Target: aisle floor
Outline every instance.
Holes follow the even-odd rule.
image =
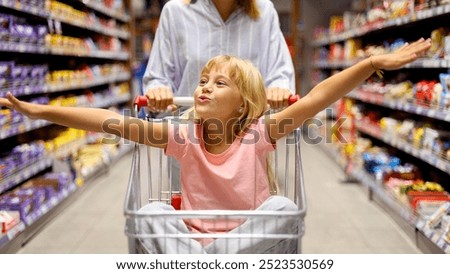
[[[341,169],[318,146],[302,145],[303,166],[305,171],[305,176],[307,199],[306,233],[303,239],[303,253],[316,253],[343,254],[358,253],[362,254],[391,253],[411,254],[420,252],[411,240],[382,208],[368,199],[367,190],[359,184],[344,182],[345,176]],[[102,253],[128,253],[127,239],[124,233],[124,221],[123,206],[131,159],[131,154],[127,154],[112,167],[108,173],[91,182],[79,197],[22,248],[17,253],[77,253],[97,254]]]

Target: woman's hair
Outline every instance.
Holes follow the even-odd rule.
[[[237,0],[237,3],[243,10],[251,19],[256,20],[260,17],[260,12],[255,0]],[[189,4],[194,4],[198,1],[196,0],[188,0],[186,1],[191,3]]]

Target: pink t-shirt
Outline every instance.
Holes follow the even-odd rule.
[[[221,154],[211,154],[205,149],[200,126],[190,122],[186,124],[169,124],[169,139],[165,154],[174,157],[179,161],[181,169],[182,200],[181,210],[215,210],[219,209],[234,210],[252,210],[257,208],[270,196],[266,164],[267,153],[274,150],[275,146],[271,143],[267,133],[263,118],[261,118],[251,125],[247,133],[241,138],[236,138],[231,146]],[[239,225],[239,221],[230,222],[222,221],[198,220],[185,221],[191,230],[204,233],[216,233],[227,232]]]

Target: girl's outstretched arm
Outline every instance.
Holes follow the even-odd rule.
[[[109,110],[94,108],[70,107],[64,107],[44,105],[30,103],[19,100],[10,93],[4,98],[0,98],[0,106],[5,106],[22,113],[32,119],[44,119],[57,124],[73,128],[81,129],[89,131],[110,133],[136,142],[156,147],[165,148],[167,141],[167,127],[162,123],[153,123],[130,117],[125,117],[119,114]]]
[[[392,53],[374,56],[369,57],[350,67],[326,79],[313,88],[307,95],[289,107],[278,113],[271,115],[271,119],[267,122],[270,137],[275,141],[289,133],[302,124],[306,120],[312,117],[339,99],[359,85],[373,74],[377,69],[392,70],[398,69],[409,63],[414,61],[421,55],[430,48],[431,44],[430,39],[426,40],[422,38],[411,44],[406,44],[396,51]]]

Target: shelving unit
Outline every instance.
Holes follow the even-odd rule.
[[[131,64],[134,56],[131,50],[134,42],[131,35],[133,28],[132,0],[123,0],[123,10],[119,10],[99,0],[82,0],[37,1],[30,5],[28,1],[14,0],[0,0],[0,18],[5,23],[0,31],[2,39],[0,46],[0,62],[5,70],[0,76],[0,96],[4,97],[7,91],[25,100],[48,98],[43,101],[60,100],[66,105],[105,108],[120,106],[127,107],[132,97],[131,79],[132,75]],[[131,150],[131,146],[122,144],[115,154],[111,154],[108,162],[98,165],[89,173],[71,183],[36,209],[12,229],[0,235],[0,253],[8,253],[15,252],[82,192],[93,178],[106,172],[115,161]],[[46,152],[37,158],[15,167],[15,173],[0,176],[0,195],[18,189],[25,181],[52,170],[58,170],[58,159],[67,158],[70,154],[88,144],[89,140],[87,136],[70,142],[51,152]],[[46,121],[29,119],[9,113],[2,117],[0,136],[1,148],[0,157],[6,157],[13,147],[34,141],[48,135],[53,131],[59,132],[62,128]],[[27,34],[13,33],[14,24],[21,24],[23,28],[31,31]],[[39,66],[39,77],[30,75]],[[17,69],[20,75],[16,78],[12,74],[12,69]],[[73,168],[64,163],[66,169]],[[37,29],[43,33],[38,34]]]
[[[323,60],[313,61],[314,51],[323,47],[327,48],[332,45],[344,43],[348,40],[357,38],[363,45],[374,44],[377,40],[380,44],[385,40],[399,38],[403,38],[410,41],[423,37],[429,37],[432,30],[444,26],[450,17],[450,4],[417,11],[413,7],[415,1],[409,1],[410,9],[407,15],[387,20],[361,26],[334,34],[329,34],[317,40],[313,40],[312,29],[317,26],[328,26],[330,16],[335,15],[341,15],[346,11],[351,11],[352,0],[335,2],[323,0],[321,1],[304,1],[302,10],[308,37],[311,42],[305,51],[306,67],[305,75],[309,81],[309,88],[313,87],[316,83],[311,82],[314,71],[329,75],[331,71],[344,69],[358,62],[360,59],[333,61]],[[444,240],[441,231],[427,227],[424,220],[414,212],[411,208],[400,202],[385,188],[384,183],[362,169],[357,167],[349,168],[343,165],[349,176],[360,182],[369,189],[369,197],[385,209],[422,251],[426,253],[450,253],[450,244]],[[392,99],[379,92],[373,91],[369,83],[356,89],[346,96],[364,106],[364,110],[369,110],[373,113],[387,113],[396,114],[401,113],[400,119],[410,116],[412,120],[422,117],[436,125],[447,127],[450,117],[450,110],[418,104],[414,101]],[[357,132],[387,147],[395,149],[400,154],[405,154],[419,162],[423,163],[450,178],[450,162],[446,159],[425,149],[418,148],[409,141],[400,138],[392,132],[384,131],[379,126],[373,125],[363,120],[356,120],[355,127]],[[425,75],[435,73],[437,79],[439,74],[448,71],[450,64],[449,59],[422,58],[404,68],[404,72],[411,72],[410,77],[420,77],[421,72]],[[325,144],[321,147],[335,159],[343,159],[334,145]],[[413,78],[411,82],[420,82],[420,78]],[[444,187],[448,192],[450,184],[445,184]]]

